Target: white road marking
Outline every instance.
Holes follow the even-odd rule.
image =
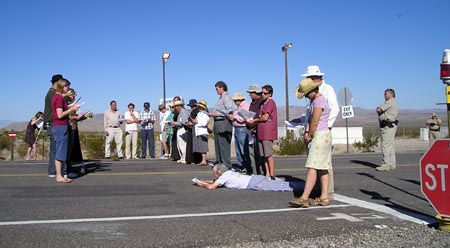
[[[419,215],[415,213],[404,211],[401,212],[397,210],[384,206],[369,202],[341,195],[334,193],[333,196],[336,201],[343,202],[355,206],[363,208],[369,209],[391,215],[401,219],[409,221],[420,224],[428,225],[428,224],[436,222],[436,220],[430,217],[422,215]]]
[[[307,208],[294,208],[272,209],[257,210],[241,211],[227,212],[209,213],[187,214],[166,215],[146,216],[115,217],[105,218],[94,218],[74,219],[40,220],[20,221],[16,221],[0,222],[0,226],[23,225],[46,224],[72,223],[89,222],[96,222],[119,221],[138,220],[161,219],[183,218],[198,217],[222,216],[231,215],[242,215],[264,213],[286,212],[289,211],[301,211],[318,209],[351,207],[351,205],[330,205],[328,206],[315,207]]]
[[[340,213],[331,213],[332,216],[335,216],[333,217],[325,217],[317,218],[317,220],[333,220],[342,219],[351,222],[359,222],[364,221],[360,219],[346,214]]]

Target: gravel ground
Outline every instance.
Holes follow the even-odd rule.
[[[303,247],[311,248],[326,247],[362,247],[366,248],[391,247],[407,247],[411,248],[416,247],[439,248],[446,247],[450,247],[450,231],[444,231],[418,224],[412,224],[405,227],[400,227],[394,226],[387,228],[371,230],[364,230],[354,233],[347,233],[340,235],[325,235],[314,238],[297,238],[291,241],[282,241],[262,243],[260,242],[253,242],[237,244],[234,244],[230,246],[216,246],[219,247]]]

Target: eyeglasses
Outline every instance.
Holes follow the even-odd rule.
[[[267,95],[271,93],[268,92],[262,92],[263,95]]]

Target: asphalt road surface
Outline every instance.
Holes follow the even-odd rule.
[[[192,185],[191,178],[212,179],[211,168],[179,164],[169,160],[153,160],[93,161],[88,164],[88,173],[69,184],[56,183],[54,178],[47,178],[47,163],[42,161],[32,162],[24,161],[0,163],[0,247],[171,247],[244,246],[251,243],[260,247],[273,242],[287,242],[301,238],[317,238],[333,235],[349,235],[358,232],[398,227],[433,224],[436,213],[420,192],[419,163],[421,153],[397,153],[398,166],[394,172],[378,172],[374,169],[381,160],[381,154],[369,153],[366,154],[333,156],[333,164],[335,179],[335,200],[328,207],[311,207],[306,209],[290,208],[288,202],[295,194],[291,192],[265,192],[227,189],[207,190]],[[292,180],[305,180],[305,156],[275,157],[277,176]]]

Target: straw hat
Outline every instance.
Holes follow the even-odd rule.
[[[173,102],[172,106],[171,104],[172,107],[179,106],[183,106],[184,105],[183,101],[179,100],[175,100],[177,101]]]
[[[207,102],[204,100],[199,101],[201,102],[196,103],[197,106],[202,108],[206,110],[208,109],[207,106]]]
[[[317,82],[313,80],[310,78],[305,78],[307,79],[303,79],[297,87],[296,86],[295,93],[296,97],[299,99],[303,98],[304,96],[313,90],[318,87],[322,84],[322,81]]]
[[[240,92],[237,92],[233,94],[232,99],[233,100],[245,100],[245,96]]]

